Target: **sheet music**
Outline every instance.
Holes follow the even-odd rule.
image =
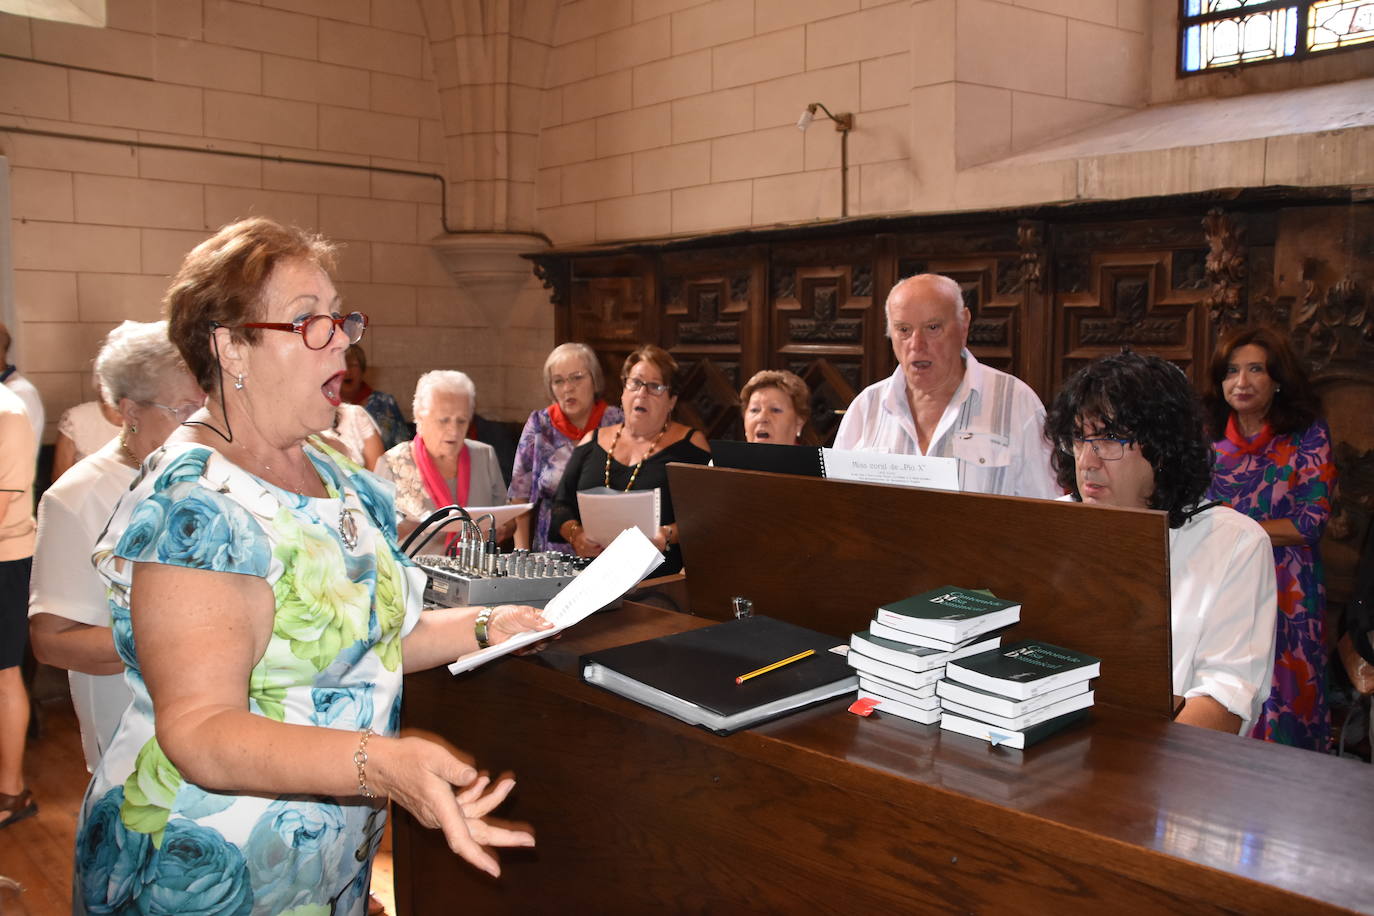
[[[846,451],[826,448],[822,450],[825,474],[830,479],[955,491],[959,490],[956,459],[949,457],[929,457],[871,452]]]
[[[584,570],[548,603],[543,612],[544,618],[555,624],[553,629],[527,632],[513,637],[497,645],[468,654],[448,666],[454,675],[470,670],[522,647],[547,639],[579,622],[622,596],[660,565],[664,559],[652,542],[634,527],[625,530]]]
[[[599,544],[609,545],[624,529],[635,527],[649,539],[657,533],[661,523],[661,502],[659,489],[622,492],[603,487],[597,487],[577,492],[580,522],[588,537]]]

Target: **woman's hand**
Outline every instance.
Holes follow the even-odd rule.
[[[600,555],[604,550],[604,546],[595,541],[585,534],[585,530],[579,527],[568,541],[579,557],[594,557]]]
[[[516,781],[505,776],[492,785],[487,775],[479,773],[440,737],[429,734],[413,733],[397,739],[374,738],[369,747],[368,773],[370,789],[399,803],[427,828],[441,828],[451,849],[471,864],[496,878],[501,869],[490,847],[534,847],[534,833],[526,827],[512,829],[489,823],[484,818],[508,796]]]
[[[659,551],[666,553],[669,547],[673,543],[674,531],[673,525],[664,525],[659,527],[651,541]]]
[[[487,630],[489,645],[497,645],[514,636],[528,631],[553,629],[554,624],[544,618],[539,610],[526,606],[502,605],[493,609],[488,619]]]

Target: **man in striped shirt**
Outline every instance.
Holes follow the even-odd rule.
[[[940,274],[923,274],[902,280],[891,289],[886,302],[886,330],[899,365],[893,375],[864,389],[851,404],[839,426],[835,449],[956,458],[961,491],[1045,498],[1057,498],[1062,492],[1050,468],[1050,445],[1043,435],[1044,407],[1030,387],[1014,377],[978,362],[965,348],[970,318],[957,282]]]

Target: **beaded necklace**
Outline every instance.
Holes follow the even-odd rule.
[[[668,429],[670,421],[665,424],[634,468],[625,490],[626,493],[631,489],[647,457],[654,452],[656,446]],[[611,446],[607,451],[604,473],[604,485],[610,488],[610,472],[613,452],[625,428],[625,423],[622,421],[614,436]]]

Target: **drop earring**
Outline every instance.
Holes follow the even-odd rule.
[[[243,390],[244,386],[244,377],[241,373],[236,376],[234,386],[236,390]]]

